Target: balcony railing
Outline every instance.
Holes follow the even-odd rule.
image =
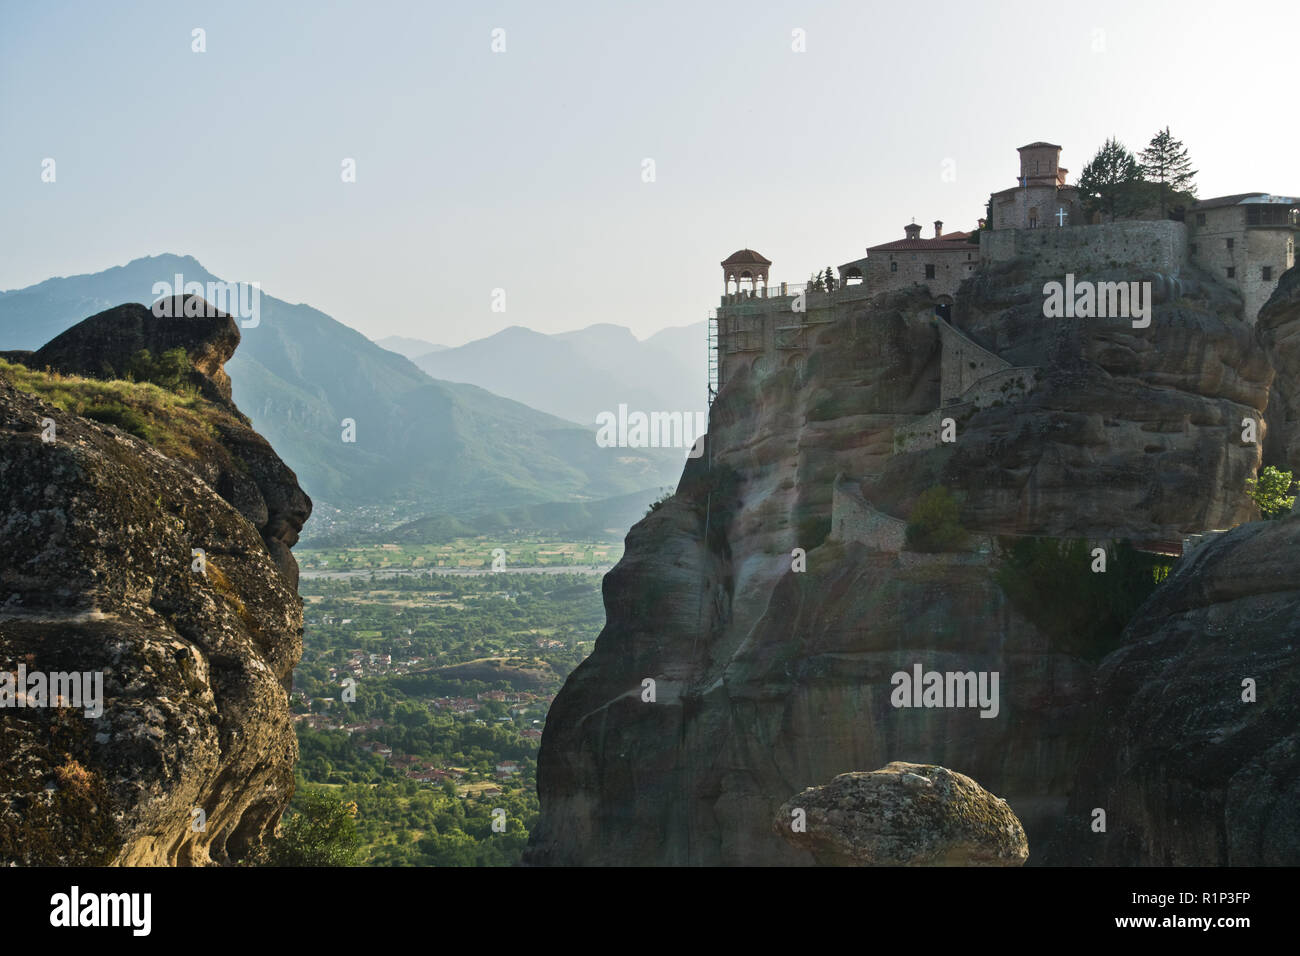
[[[781,283],[735,293],[726,293],[722,295],[720,305],[725,306],[741,305],[775,299],[792,298],[802,293],[812,297],[829,296],[836,299],[846,299],[865,298],[872,294],[865,283],[861,283],[839,286],[829,293],[821,286],[814,286],[810,283]]]

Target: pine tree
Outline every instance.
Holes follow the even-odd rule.
[[[1085,167],[1078,181],[1078,188],[1082,196],[1086,213],[1090,216],[1093,211],[1102,210],[1111,220],[1132,214],[1140,203],[1140,193],[1143,182],[1142,169],[1130,151],[1114,138],[1108,138],[1103,146]]]
[[[833,292],[835,288],[835,277],[831,267],[827,266],[824,272],[825,279],[824,280],[826,292]]]
[[[1159,186],[1161,217],[1166,214],[1171,194],[1183,193],[1190,197],[1196,196],[1193,181],[1197,171],[1192,169],[1189,154],[1183,143],[1172,137],[1168,126],[1153,137],[1145,150],[1140,153],[1143,174],[1147,181]]]

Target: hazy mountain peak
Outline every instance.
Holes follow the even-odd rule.
[[[395,335],[391,335],[380,339],[372,340],[380,347],[404,356],[409,359],[414,360],[424,355],[446,350],[447,346],[430,342],[422,339]]]
[[[541,333],[522,325],[511,325],[492,335],[474,341],[485,341],[493,339],[527,339],[548,338],[545,333]],[[471,342],[466,344],[475,344]]]
[[[615,412],[621,404],[647,413],[655,411],[693,411],[701,408],[705,377],[704,333],[700,322],[691,331],[640,342],[628,328],[610,323],[599,323],[582,329],[550,335],[516,325],[459,347],[426,354],[412,360],[434,378],[470,383],[590,428],[601,412]]]
[[[635,335],[626,327],[609,323],[597,323],[581,329],[557,334],[553,337],[564,340],[575,340],[606,343],[633,344],[637,342]]]
[[[309,494],[339,503],[419,500],[437,502],[440,511],[461,515],[534,503],[598,499],[660,485],[680,472],[681,457],[669,449],[606,449],[596,445],[593,419],[576,425],[506,397],[475,377],[448,375],[467,384],[434,380],[408,360],[307,304],[291,304],[263,292],[258,323],[240,326],[240,351],[226,364],[236,404],[280,451]],[[86,318],[129,303],[150,304],[152,284],[183,275],[186,282],[218,280],[193,257],[168,254],[138,258],[99,273],[54,279],[0,295],[0,350],[35,350]],[[515,356],[521,368],[563,369],[553,373],[565,380],[576,377],[572,347],[516,325],[502,339],[510,348],[480,340],[480,364],[494,365],[503,353]],[[355,441],[342,438],[345,420],[355,424]],[[577,369],[578,385],[591,386]],[[564,352],[564,360],[540,357]]]

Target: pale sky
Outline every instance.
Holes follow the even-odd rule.
[[[973,228],[990,192],[1015,184],[1017,146],[1039,139],[1059,143],[1072,181],[1108,135],[1137,151],[1166,124],[1191,151],[1201,197],[1255,190],[1300,194],[1300,125],[1294,121],[1295,51],[1300,5],[1294,2],[926,2],[436,3],[134,3],[16,3],[0,1],[0,289],[19,288],[53,276],[92,272],[162,252],[192,255],[224,279],[257,281],[273,296],[318,307],[372,337],[398,333],[455,346],[517,324],[552,333],[610,321],[641,335],[704,319],[721,289],[720,259],[746,245],[773,259],[772,281],[803,281],[813,271],[861,256],[866,246],[901,237],[904,223],[944,220],[946,230]],[[356,183],[341,182],[343,159],[356,159]],[[192,52],[194,28],[206,31],[206,53]],[[56,182],[41,182],[45,158],[55,159]],[[504,314],[490,309],[496,288],[506,289]],[[504,30],[505,52],[493,53],[493,29]],[[642,181],[645,159],[654,161],[654,182]]]

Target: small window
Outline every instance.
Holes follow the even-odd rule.
[[[1196,226],[1206,226],[1206,213],[1197,213],[1196,218]]]
[[[1233,249],[1235,244],[1235,238],[1228,238],[1224,241],[1226,241],[1226,247],[1229,249]]]
[[[893,272],[897,272],[897,261],[891,261],[890,265],[890,269],[891,273]]]
[[[1271,281],[1273,277],[1273,270],[1271,266],[1262,266],[1262,273],[1261,277],[1263,281]]]
[[[1037,219],[1031,216],[1028,221],[1028,228],[1032,229],[1037,227]]]
[[[925,264],[925,279],[935,279],[935,266],[932,264]]]
[[[1226,267],[1226,274],[1227,278],[1235,278],[1235,267],[1228,266],[1230,267]]]

